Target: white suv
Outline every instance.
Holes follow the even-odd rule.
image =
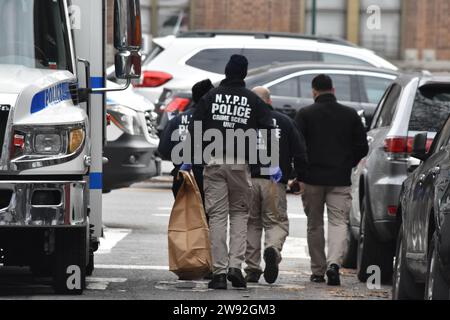
[[[277,62],[301,62],[310,61],[340,64],[369,66],[397,70],[395,66],[369,50],[361,48],[343,40],[330,38],[305,36],[292,34],[272,33],[251,33],[228,31],[191,31],[174,36],[170,36],[154,39],[153,50],[144,63],[141,80],[135,84],[136,91],[155,103],[165,87],[169,85],[171,89],[190,89],[195,82],[208,78],[213,82],[221,81],[227,61],[232,54],[243,54],[248,58],[250,70]]]

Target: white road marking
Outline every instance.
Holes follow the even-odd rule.
[[[308,251],[307,239],[306,238],[302,238],[288,237],[283,247],[282,253],[282,257],[284,258],[295,259],[305,259],[309,260],[310,258]]]
[[[172,207],[158,207],[157,210],[160,211],[171,211],[172,209]]]
[[[104,237],[100,239],[100,246],[96,254],[107,254],[111,253],[111,251],[117,244],[119,242],[125,238],[132,230],[128,229],[115,229],[105,228],[104,231]]]
[[[170,214],[153,214],[154,217],[170,217]]]
[[[86,288],[89,290],[106,290],[110,283],[123,283],[127,281],[127,279],[125,278],[105,278],[91,277],[86,278],[87,284]]]
[[[168,271],[170,267],[166,266],[159,266],[139,265],[116,265],[96,264],[95,267],[97,269],[107,269],[128,270],[145,270],[164,271]]]

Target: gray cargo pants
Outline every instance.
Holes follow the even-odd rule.
[[[261,264],[261,242],[263,227],[265,232],[265,239],[264,244],[265,248],[272,247],[276,249],[278,253],[278,264],[281,260],[281,252],[286,239],[289,234],[289,223],[287,211],[286,185],[273,183],[272,181],[265,179],[252,179],[253,189],[253,202],[248,223],[246,259],[246,272],[262,272]]]
[[[342,265],[348,246],[348,238],[349,234],[348,225],[352,199],[351,194],[351,187],[333,187],[323,186],[305,185],[305,192],[302,196],[304,210],[307,216],[307,236],[309,252],[311,259],[311,270],[314,275],[323,276],[326,272],[328,266],[332,264]],[[324,219],[323,216],[325,203],[327,207],[328,219],[328,255],[325,254]]]
[[[247,228],[247,224],[252,194],[252,186],[250,173],[248,165],[209,165],[205,167],[204,174],[205,207],[209,220],[211,246],[213,265],[213,272],[215,275],[227,273],[228,268],[241,268],[245,258]],[[229,251],[227,245],[227,237],[228,217],[230,221],[230,240]]]

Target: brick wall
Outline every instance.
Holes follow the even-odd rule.
[[[223,29],[234,30],[257,31],[290,32],[300,32],[300,24],[299,20],[300,14],[300,0],[195,0],[192,25],[192,29]]]
[[[435,50],[436,60],[450,60],[450,21],[448,17],[450,16],[450,1],[446,0],[406,0],[403,7],[405,20],[403,35],[403,49],[417,49],[418,59],[420,60],[424,58],[424,54],[423,50]]]

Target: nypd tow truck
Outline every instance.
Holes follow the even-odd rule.
[[[28,266],[34,274],[52,277],[55,291],[64,294],[81,294],[85,286],[85,277],[93,272],[94,265],[94,253],[97,249],[102,232],[102,164],[108,160],[103,157],[103,149],[105,142],[105,92],[112,91],[105,88],[105,76],[106,0],[0,0],[0,250],[0,267],[17,266]],[[140,76],[141,58],[139,53],[141,42],[141,33],[139,0],[114,0],[114,43],[116,50],[116,77],[127,80],[125,87],[111,90],[123,90],[129,86],[132,79]]]

